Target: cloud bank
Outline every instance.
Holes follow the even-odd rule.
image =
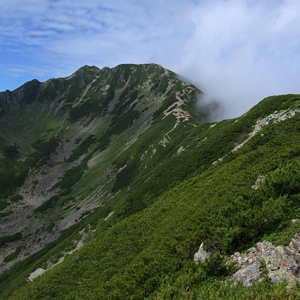
[[[188,14],[194,25],[193,34],[184,47],[184,54],[176,70],[193,81],[205,92],[207,97],[221,102],[225,109],[223,116],[228,118],[238,116],[253,106],[266,96],[287,93],[299,93],[300,89],[299,81],[300,53],[300,20],[299,16],[300,8],[300,1],[235,1],[208,1],[202,5],[195,6]]]
[[[206,0],[152,0],[148,1],[136,0],[99,1],[95,0],[76,1],[64,0],[25,0],[0,0],[0,90],[16,88],[26,81],[36,78],[42,81],[54,77],[67,76],[83,65],[112,66],[122,63],[158,63],[180,74],[199,87],[206,95],[206,101],[218,100],[224,108],[222,118],[228,118],[239,116],[263,98],[270,95],[288,93],[299,93],[300,35],[300,2],[295,0],[258,1],[219,0],[210,1]]]

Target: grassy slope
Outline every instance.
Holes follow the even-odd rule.
[[[227,153],[234,147],[234,141],[241,142],[257,119],[278,110],[298,107],[300,97],[292,95],[267,98],[234,123],[234,120],[223,121],[211,129],[205,124],[195,129],[181,144],[186,146],[186,150],[180,154],[175,154],[178,146],[174,146],[173,155],[169,154],[160,166],[156,167],[148,180],[136,179],[133,190],[125,195],[120,195],[120,201],[110,207],[117,212],[106,222],[100,218],[95,236],[86,246],[66,259],[64,263],[56,267],[15,293],[12,299],[141,299],[155,296],[162,299],[226,298],[233,299],[246,297],[253,299],[263,295],[267,297],[284,297],[295,292],[284,291],[283,286],[274,286],[266,281],[247,290],[239,286],[233,288],[217,283],[226,272],[217,258],[209,265],[194,265],[192,258],[202,240],[208,246],[215,248],[224,255],[251,246],[256,241],[264,237],[278,243],[286,243],[296,230],[298,225],[291,225],[290,219],[299,217],[300,191],[300,149],[297,142],[300,138],[299,115],[278,124],[270,124],[235,153],[231,153],[221,162],[212,166],[213,161]],[[260,174],[267,176],[259,190],[250,189]],[[144,201],[152,204],[140,212],[133,214],[135,205]],[[165,179],[167,183],[160,193],[155,191]],[[174,187],[173,182],[179,183]]]
[[[168,157],[194,126],[183,121],[170,135],[171,140],[165,148],[159,144],[165,133],[173,128],[176,120],[172,114],[163,119],[163,111],[176,100],[178,94],[188,102],[183,106],[192,116],[190,123],[197,123],[198,116],[193,109],[193,104],[197,90],[193,87],[180,82],[172,72],[166,74],[163,68],[153,65],[143,66],[127,65],[104,71],[104,75],[95,81],[83,99],[79,101],[85,86],[94,80],[93,74],[83,76],[84,69],[78,71],[76,75],[68,79],[55,79],[50,81],[36,94],[27,95],[22,89],[15,91],[20,94],[17,98],[13,98],[14,106],[5,106],[6,112],[1,133],[8,139],[3,141],[3,152],[11,156],[9,161],[7,156],[3,157],[3,162],[10,162],[9,166],[4,165],[1,179],[13,183],[10,190],[4,189],[2,195],[4,199],[23,183],[30,168],[37,170],[42,166],[44,175],[56,164],[48,165],[47,160],[53,152],[60,152],[60,147],[81,130],[88,133],[79,136],[76,148],[65,161],[69,163],[82,156],[85,157],[82,162],[65,172],[56,187],[61,189],[58,194],[50,197],[41,205],[35,208],[30,216],[36,223],[33,229],[45,230],[50,234],[56,221],[64,218],[68,211],[80,211],[78,219],[85,217],[80,223],[64,233],[59,240],[50,244],[42,250],[0,275],[0,296],[5,298],[18,286],[24,284],[28,274],[38,267],[45,267],[47,261],[56,262],[63,252],[72,249],[75,240],[79,239],[78,232],[84,228],[96,228],[98,219],[103,220],[111,210],[116,212],[103,230],[125,218],[143,209],[153,202],[158,195],[176,184],[172,178],[165,182],[161,181],[158,189],[154,188],[157,176],[163,176],[164,170],[161,162]],[[99,127],[94,126],[92,120],[106,113],[109,105],[114,99],[119,99],[111,109],[111,113]],[[86,208],[85,201],[92,193],[97,206],[102,205],[95,213],[87,217],[91,212]],[[137,132],[142,133],[141,128],[148,120],[153,121],[152,127],[140,136],[134,144],[130,145],[138,137]],[[104,195],[109,198],[111,192],[120,194],[107,204]],[[15,142],[11,137],[15,138],[20,154],[12,148],[4,148]],[[125,164],[129,165],[114,179],[114,172]],[[127,194],[125,190],[131,186],[140,198],[136,198],[133,193]],[[22,232],[24,241],[33,234],[26,229],[26,233]],[[179,182],[189,174],[189,170],[185,174],[177,173]],[[139,185],[151,175],[149,182],[140,189]],[[4,213],[12,213],[4,207],[12,203],[3,201]],[[38,224],[39,220],[50,223],[41,228]],[[88,168],[88,162],[93,157],[94,165]],[[154,146],[157,151],[155,155],[151,155]],[[21,139],[24,133],[25,139],[23,145]],[[138,104],[131,105],[136,99]],[[68,114],[73,102],[74,107]],[[159,172],[153,172],[155,166]],[[99,192],[99,186],[105,188]],[[108,168],[114,171],[107,173]],[[13,181],[18,173],[17,181]],[[144,190],[150,191],[144,195]],[[135,177],[141,178],[136,182]],[[86,80],[82,84],[82,77]],[[151,115],[155,115],[154,121]],[[24,159],[29,155],[29,159]],[[91,127],[94,131],[90,132]],[[6,172],[10,169],[11,173]]]

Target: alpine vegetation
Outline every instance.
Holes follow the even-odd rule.
[[[181,79],[173,72],[155,64],[134,65],[124,64],[116,67],[100,69],[94,66],[84,66],[69,77],[53,79],[43,82],[32,80],[15,90],[0,92],[0,299],[250,299],[265,298],[276,299],[296,298],[300,290],[299,282],[300,184],[300,95],[284,95],[268,97],[238,118],[213,122],[220,108],[217,103],[206,102],[202,92],[193,85]]]

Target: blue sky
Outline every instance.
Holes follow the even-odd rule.
[[[267,0],[263,1],[253,0],[148,0],[87,0],[83,1],[65,0],[0,0],[0,91],[11,90],[34,78],[44,81],[50,78],[68,76],[83,65],[95,65],[101,68],[105,66],[113,67],[122,63],[157,63],[178,73],[194,83],[206,93],[205,101],[218,100],[224,106],[223,117],[234,117],[243,113],[263,98],[269,95],[300,92],[300,0]]]

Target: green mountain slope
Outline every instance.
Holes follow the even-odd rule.
[[[19,224],[18,212],[27,213],[24,226],[2,237],[0,246],[6,254],[6,262],[22,259],[0,275],[0,294],[3,299],[51,299],[230,299],[285,298],[297,295],[300,287],[285,291],[284,284],[275,285],[266,280],[247,289],[241,285],[233,286],[221,282],[235,269],[224,265],[225,256],[246,249],[264,238],[276,244],[286,244],[300,228],[299,223],[292,223],[291,219],[299,218],[300,190],[300,148],[298,144],[300,131],[300,95],[273,96],[265,99],[240,118],[207,124],[210,107],[198,113],[194,108],[194,103],[199,92],[194,86],[176,79],[175,74],[156,65],[123,65],[112,69],[99,69],[92,67],[84,67],[68,78],[51,80],[45,83],[31,82],[28,92],[23,91],[24,87],[11,93],[1,94],[3,131],[2,138],[3,175],[6,160],[12,164],[11,180],[19,178],[9,189],[2,192],[3,216],[1,221],[5,226]],[[207,261],[199,264],[193,263],[193,256],[203,241],[206,248],[217,252]],[[30,283],[24,284],[32,271],[50,269]],[[41,202],[41,182],[52,180],[43,191],[46,196]],[[31,245],[40,245],[27,258],[24,252],[30,249]],[[52,120],[51,130],[45,128],[47,120]],[[28,134],[28,141],[20,143],[24,133]],[[25,172],[25,178],[18,177],[25,164]],[[29,230],[36,226],[45,227],[39,231]],[[20,119],[7,117],[18,112]],[[65,260],[51,268],[63,255]],[[56,87],[43,93],[49,85]],[[71,80],[75,85],[66,83]]]
[[[11,92],[0,93],[1,116],[0,167],[0,236],[0,258],[2,262],[0,272],[13,265],[13,270],[4,272],[1,281],[5,287],[17,285],[9,274],[14,273],[13,278],[22,283],[34,269],[40,257],[49,268],[64,253],[76,247],[75,241],[79,229],[89,231],[96,226],[99,215],[103,218],[113,211],[112,219],[116,222],[146,207],[153,201],[152,194],[156,196],[175,184],[172,180],[161,182],[159,189],[147,188],[156,183],[154,169],[159,168],[163,160],[167,158],[182,139],[196,126],[209,118],[209,107],[200,111],[195,111],[195,101],[201,92],[192,85],[178,79],[174,73],[156,65],[120,65],[113,69],[105,68],[101,70],[95,67],[83,67],[69,77],[49,80],[43,83],[34,80]],[[131,189],[136,190],[140,198],[132,201],[128,195],[121,196]],[[146,180],[148,184],[139,189],[140,183]],[[48,251],[58,244],[60,249]],[[24,262],[15,264],[18,260]]]
[[[299,225],[291,223],[291,219],[299,217],[300,186],[299,159],[300,149],[298,143],[300,131],[299,122],[300,115],[298,111],[300,95],[287,95],[267,98],[242,117],[213,124],[204,124],[195,128],[177,144],[159,165],[153,168],[150,176],[145,181],[142,177],[135,177],[131,189],[120,196],[121,200],[114,209],[113,215],[109,219],[100,218],[92,239],[81,249],[68,256],[62,264],[58,265],[14,294],[13,299],[140,299],[149,298],[172,299],[192,299],[217,298],[238,299],[236,296],[255,299],[265,293],[266,297],[274,297],[279,291],[283,295],[297,293],[293,290],[285,293],[282,285],[278,287],[264,281],[257,286],[247,289],[222,285],[219,280],[230,273],[221,263],[221,259],[215,256],[206,264],[195,264],[192,259],[201,242],[224,255],[247,248],[263,237],[278,243],[287,243],[296,230],[300,230]],[[139,199],[138,203],[145,201],[152,204],[143,210],[121,220],[117,218],[138,206],[134,199]],[[156,187],[160,190],[160,182],[165,179],[169,187],[167,191],[154,193]],[[266,176],[257,189],[253,187],[259,175]]]

